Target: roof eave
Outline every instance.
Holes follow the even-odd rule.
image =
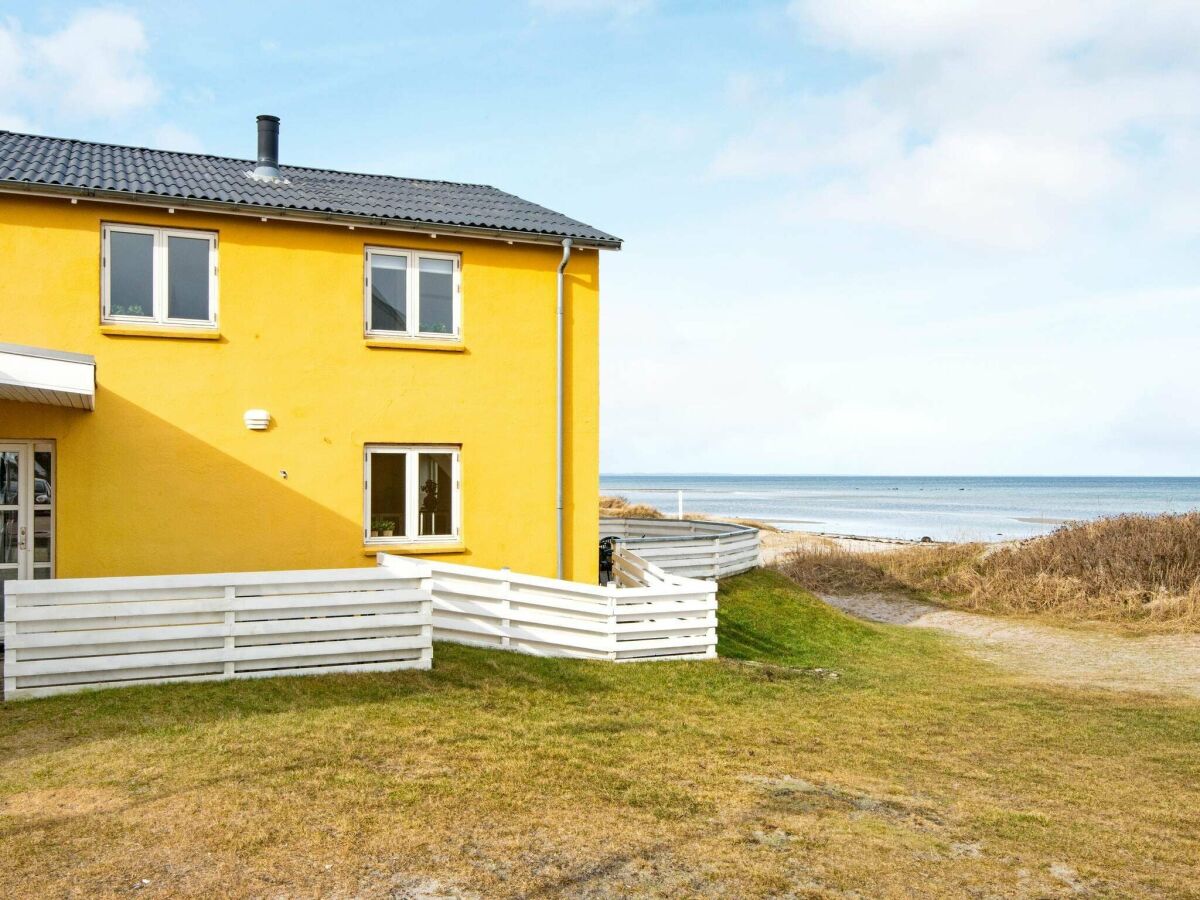
[[[415,232],[450,234],[487,239],[526,243],[561,245],[563,239],[569,237],[575,247],[614,250],[620,250],[623,242],[618,238],[604,239],[476,226],[469,226],[340,213],[330,213],[230,202],[168,196],[0,179],[0,192],[60,197],[68,197],[162,208],[183,208],[221,214],[232,214],[322,224],[344,224],[358,227]]]

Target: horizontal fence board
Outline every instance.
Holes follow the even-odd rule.
[[[479,587],[456,579],[435,578],[433,584],[438,595],[447,599],[455,596],[494,603],[508,602],[526,607],[534,607],[582,616],[602,616],[608,613],[609,601],[596,602],[591,596],[580,599],[566,592],[559,596],[551,596],[539,591],[535,593],[498,586]]]
[[[613,638],[607,634],[592,634],[513,623],[504,624],[500,619],[482,620],[435,612],[433,618],[435,637],[439,640],[447,640],[447,632],[484,636],[492,636],[504,639],[560,648],[566,656],[574,649],[598,652],[611,652],[614,648]]]
[[[29,597],[45,594],[78,593],[89,595],[107,591],[128,592],[131,588],[131,582],[136,582],[139,590],[164,588],[181,592],[191,588],[236,587],[270,584],[280,587],[308,583],[321,586],[315,589],[328,590],[326,586],[332,583],[379,583],[380,577],[376,568],[363,567],[348,569],[290,570],[256,572],[88,578],[11,582],[6,585],[6,591]]]
[[[591,618],[573,617],[546,614],[535,610],[527,610],[474,603],[461,597],[440,598],[436,606],[438,613],[454,613],[465,616],[497,618],[539,626],[559,628],[563,630],[588,633],[609,633],[610,629],[609,615]]]
[[[15,676],[106,671],[153,666],[192,665],[269,659],[285,653],[291,658],[325,655],[340,652],[368,653],[378,650],[395,650],[419,647],[422,639],[420,635],[413,637],[372,638],[284,644],[175,650],[157,652],[123,653],[101,656],[57,657],[53,659],[23,661],[18,658],[13,660],[10,672],[7,657],[5,661],[6,674]]]
[[[108,682],[97,682],[22,688],[19,695],[23,698],[32,698],[50,696],[76,691],[118,687],[175,683],[192,683],[227,680],[231,677],[241,679],[321,674],[321,670],[309,668],[296,669],[254,672],[240,672],[230,676],[221,673],[190,676],[174,674],[170,677],[147,677]],[[426,650],[421,653],[405,659],[378,663],[357,664],[341,666],[335,670],[339,673],[381,672],[408,669],[429,669],[431,665],[430,651]]]
[[[50,619],[33,620],[17,623],[8,623],[15,635],[30,634],[46,634],[59,633],[70,634],[86,631],[112,628],[112,618],[63,619]],[[137,617],[137,627],[199,625],[223,622],[225,617],[221,612],[206,612],[208,613],[168,614]]]

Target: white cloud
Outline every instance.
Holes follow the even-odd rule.
[[[158,97],[158,89],[145,68],[144,59],[147,43],[142,23],[132,14],[114,10],[95,9],[78,12],[62,31],[31,41],[35,65],[45,79],[41,87],[54,95],[53,99],[64,112],[82,118],[101,118],[125,114],[149,105]]]
[[[1072,211],[1116,184],[1122,177],[1121,166],[1107,149],[1090,143],[996,132],[950,132],[900,158],[880,163],[861,173],[853,184],[844,178],[815,193],[807,203],[808,210],[827,217],[920,230],[953,240],[966,236],[999,247],[1018,249],[1039,246],[1065,226]]]
[[[795,0],[788,9],[809,39],[862,57],[874,70],[849,86],[824,93],[781,94],[760,108],[748,127],[718,150],[709,171],[720,178],[792,178],[795,213],[933,234],[963,242],[1008,248],[1041,246],[1110,204],[1125,203],[1139,216],[1179,228],[1192,220],[1176,199],[1183,193],[1200,193],[1189,147],[1200,137],[1200,58],[1192,49],[1200,34],[1200,3],[1163,2],[1150,9],[1129,0],[1066,0],[1050,4],[1035,0]]]
[[[0,25],[0,119],[29,127],[29,122],[47,114],[74,121],[126,116],[150,108],[159,97],[159,89],[146,67],[147,38],[140,19],[130,13],[108,9],[87,9],[77,12],[60,30],[44,35],[28,35],[14,19]]]

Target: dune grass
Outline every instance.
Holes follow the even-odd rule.
[[[631,504],[626,498],[618,496],[601,496],[600,501],[600,517],[623,518],[664,519],[663,513],[656,508],[646,504]]]
[[[1181,700],[1033,688],[960,654],[940,636],[855,622],[822,605],[777,573],[759,571],[722,584],[720,661],[621,665],[544,659],[438,644],[433,671],[134,688],[6,704],[0,713],[0,892],[8,896],[172,896],[403,896],[462,890],[482,896],[836,896],[853,891],[869,896],[1196,894],[1200,845],[1193,814],[1200,801],[1200,704]]]
[[[1200,511],[1186,514],[1153,516],[1125,515],[1064,526],[1043,537],[998,549],[982,544],[915,545],[880,553],[858,553],[835,546],[813,545],[791,552],[778,567],[806,588],[824,593],[855,592],[901,592],[932,598],[945,605],[982,612],[1038,616],[1063,622],[1103,622],[1142,632],[1200,632]]]

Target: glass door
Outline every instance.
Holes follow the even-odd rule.
[[[15,579],[52,579],[54,572],[54,481],[53,448],[51,444],[31,442],[0,442],[0,586],[5,581]]]

